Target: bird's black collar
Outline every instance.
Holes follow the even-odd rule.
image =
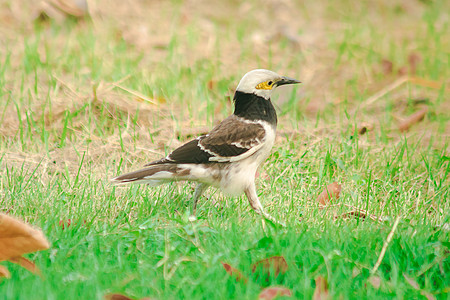
[[[234,96],[235,108],[234,114],[239,117],[252,121],[256,121],[261,120],[266,121],[272,125],[277,125],[277,117],[276,112],[270,100],[254,94],[252,93],[247,93],[236,91]]]

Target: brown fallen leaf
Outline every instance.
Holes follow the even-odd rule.
[[[0,277],[10,278],[11,276],[11,275],[7,268],[1,265],[0,266]]]
[[[416,73],[418,64],[422,61],[422,57],[417,53],[413,53],[415,52],[411,53],[410,53],[408,57],[408,61],[410,69],[410,74],[414,74]]]
[[[275,274],[275,277],[279,275],[280,273],[282,274],[286,273],[286,272],[288,268],[287,262],[283,256],[275,256],[257,262],[252,265],[252,273],[254,273],[260,268],[268,275],[266,276],[270,276],[270,271],[273,270]]]
[[[332,182],[334,183],[328,185],[317,198],[317,202],[319,202],[319,207],[322,207],[327,205],[330,201],[333,198],[337,200],[339,198],[342,187],[341,185],[336,182]]]
[[[407,131],[410,127],[416,123],[417,123],[424,119],[426,112],[427,114],[428,108],[423,108],[423,109],[413,114],[408,117],[398,125],[399,130],[402,132]]]
[[[210,80],[207,82],[207,86],[209,90],[213,90],[217,88],[217,81],[213,80]]]
[[[403,66],[399,68],[397,72],[399,76],[404,76],[408,74],[408,68],[407,66]]]
[[[228,274],[236,279],[236,281],[242,281],[245,283],[247,282],[247,278],[237,269],[231,266],[230,264],[222,262],[222,264]]]
[[[376,289],[380,289],[379,288],[381,284],[381,278],[377,276],[370,276],[368,280],[371,285]]]
[[[384,75],[388,75],[392,73],[393,71],[393,65],[392,61],[391,61],[387,59],[382,59],[381,64],[381,68],[382,70]]]
[[[48,249],[50,245],[41,231],[33,228],[29,225],[22,222],[7,215],[0,213],[0,260],[7,260],[13,257],[21,256],[23,254]]]
[[[285,296],[289,297],[292,296],[292,293],[290,289],[283,287],[269,287],[267,288],[266,288],[259,294],[258,299],[269,300],[271,300],[279,296]]]
[[[110,293],[112,294],[108,294],[104,295],[104,299],[107,300],[134,300],[134,299],[124,295],[116,293]]]
[[[329,295],[327,281],[324,277],[320,276],[319,276],[315,279],[316,287],[313,296],[313,300],[323,300],[328,299]]]
[[[86,0],[47,0],[43,1],[39,1],[35,8],[33,12],[33,20],[44,22],[50,19],[55,21],[61,23],[68,17],[73,17],[77,19],[81,19],[89,14]]]
[[[33,10],[33,15],[32,19],[38,22],[46,22],[51,19],[59,23],[62,23],[66,17],[64,13],[57,9],[49,3],[45,2],[46,1],[41,1],[37,7]]]
[[[413,105],[417,105],[426,104],[430,102],[430,98],[424,97],[416,97],[418,98],[414,98],[410,99],[410,100]]]
[[[355,218],[359,218],[363,220],[365,220],[367,216],[368,217],[373,220],[376,221],[382,222],[384,218],[369,214],[368,214],[366,210],[357,208],[350,211],[334,217],[335,220],[340,218],[344,219]]]
[[[133,300],[136,298],[132,298],[121,294],[115,293],[112,293],[104,295],[104,299],[107,300]],[[145,297],[140,299],[138,300],[151,300],[151,298],[147,297]]]
[[[39,269],[35,264],[35,263],[21,256],[16,256],[18,257],[12,257],[8,259],[10,261],[21,266],[26,269],[35,274],[41,275],[41,273]]]
[[[84,17],[88,12],[87,5],[88,5],[86,0],[49,0],[51,1],[46,1],[51,5],[65,14],[69,16],[72,16],[78,18]]]

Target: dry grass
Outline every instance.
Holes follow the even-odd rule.
[[[11,62],[3,77],[3,104],[1,133],[8,141],[4,161],[37,162],[44,160],[44,165],[59,160],[72,171],[79,167],[79,153],[87,149],[86,140],[92,140],[87,159],[94,163],[111,155],[120,155],[116,150],[121,147],[131,152],[130,160],[164,154],[164,145],[174,148],[187,138],[205,130],[231,112],[230,99],[220,103],[213,100],[214,116],[205,123],[205,107],[201,99],[193,101],[200,109],[186,113],[182,107],[196,95],[190,92],[192,81],[188,80],[175,86],[188,92],[167,94],[163,84],[146,92],[140,84],[150,86],[156,81],[168,80],[166,69],[199,70],[198,64],[207,61],[209,79],[201,75],[201,84],[210,85],[209,97],[224,98],[223,92],[217,89],[215,82],[226,79],[229,98],[241,75],[251,68],[264,67],[302,79],[303,85],[295,97],[296,111],[306,116],[300,118],[287,114],[281,121],[280,132],[320,137],[324,134],[335,134],[352,123],[368,122],[379,131],[379,120],[386,117],[386,105],[393,105],[388,133],[395,140],[401,139],[394,125],[412,110],[410,99],[427,98],[432,104],[440,91],[409,84],[392,90],[385,96],[365,106],[364,101],[396,80],[398,72],[414,68],[414,72],[436,82],[449,77],[445,68],[430,77],[425,72],[424,60],[440,49],[428,49],[425,54],[418,38],[428,34],[426,26],[416,24],[423,16],[427,3],[396,3],[381,1],[367,5],[354,1],[332,4],[266,0],[245,2],[191,1],[175,4],[168,1],[89,1],[90,18],[76,22],[69,31],[63,29],[55,34],[51,26],[44,23],[42,32],[37,35],[35,18],[40,8],[25,1],[4,1],[1,11],[2,37],[0,53]],[[50,143],[55,143],[63,129],[65,113],[77,112],[70,127],[76,138],[46,155],[30,141],[25,148],[13,142],[30,111],[35,121],[43,120],[44,127],[50,134]],[[112,127],[109,134],[101,136],[86,126],[88,114],[100,120],[108,119],[108,126],[114,127],[124,116],[136,124],[131,138],[129,125],[121,135]],[[48,57],[49,49],[70,49],[80,63],[77,68],[66,69]],[[27,45],[35,45],[37,63],[48,66],[24,73],[24,60],[27,55]],[[441,124],[427,121],[414,128],[414,135],[419,135],[427,143],[431,132],[435,132]],[[95,38],[91,53],[83,53],[83,48],[77,44],[87,31]],[[131,64],[118,79],[113,63],[137,58],[138,64]],[[84,56],[103,59],[102,74],[96,74]],[[447,100],[431,108],[429,115],[441,115],[450,108]],[[444,13],[434,24],[437,30],[444,30],[448,24]],[[107,50],[124,41],[127,49],[119,54]],[[408,66],[408,57],[412,53],[420,57],[420,61]],[[383,69],[382,59],[392,62],[392,73]],[[282,108],[289,95],[283,90],[278,105]],[[143,100],[136,94],[143,94],[156,101],[156,105]],[[450,128],[447,124],[441,134],[448,137]],[[441,35],[441,45],[448,45],[449,39]],[[114,83],[127,86],[131,93],[117,87]],[[351,119],[346,121],[344,111],[350,111]],[[392,45],[407,45],[397,51]],[[56,20],[64,27],[67,20]],[[444,137],[436,146],[449,139]],[[150,140],[149,131],[154,133]]]

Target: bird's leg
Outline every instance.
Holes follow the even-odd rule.
[[[207,189],[208,185],[204,183],[198,183],[195,190],[193,198],[193,212],[192,214],[194,217],[196,213],[196,209],[198,200],[205,190]]]
[[[265,212],[261,204],[257,195],[255,186],[256,185],[252,184],[251,185],[244,190],[244,191],[253,210],[265,218],[275,223],[280,224],[283,226],[285,226],[283,223],[279,222],[273,217],[269,214]]]

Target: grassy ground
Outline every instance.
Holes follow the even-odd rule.
[[[36,7],[21,1],[2,1],[0,9],[0,210],[42,228],[52,245],[49,250],[27,255],[41,268],[43,279],[5,261],[13,278],[0,280],[0,299],[101,299],[106,293],[117,292],[138,298],[167,299],[255,299],[262,287],[276,285],[291,288],[294,298],[312,298],[318,275],[327,278],[330,296],[337,299],[386,298],[412,299],[428,297],[448,300],[450,289],[450,178],[450,105],[449,96],[450,60],[449,4],[445,1],[380,2],[365,4],[358,1],[319,2],[298,4],[293,1],[199,1],[90,1],[90,20],[54,19],[44,22],[34,21]],[[303,81],[301,86],[280,89],[274,99],[280,118],[278,141],[258,180],[260,197],[269,213],[288,224],[283,229],[264,222],[252,212],[244,197],[232,199],[211,188],[201,200],[196,222],[188,221],[192,185],[175,184],[149,189],[142,185],[116,189],[107,180],[121,172],[133,170],[171,150],[208,129],[232,112],[231,94],[243,74],[260,66]],[[264,280],[250,271],[252,263],[274,255],[283,255],[289,265],[286,274]],[[343,185],[340,199],[324,209],[318,208],[317,195],[332,181]],[[382,280],[378,288],[370,283],[371,273],[397,216],[401,219],[374,275]],[[402,119],[426,107],[425,119],[402,133],[397,128]],[[224,271],[221,261],[240,269],[250,280],[238,283]],[[381,220],[339,217],[358,207]],[[357,134],[362,125],[370,129],[364,134]]]

